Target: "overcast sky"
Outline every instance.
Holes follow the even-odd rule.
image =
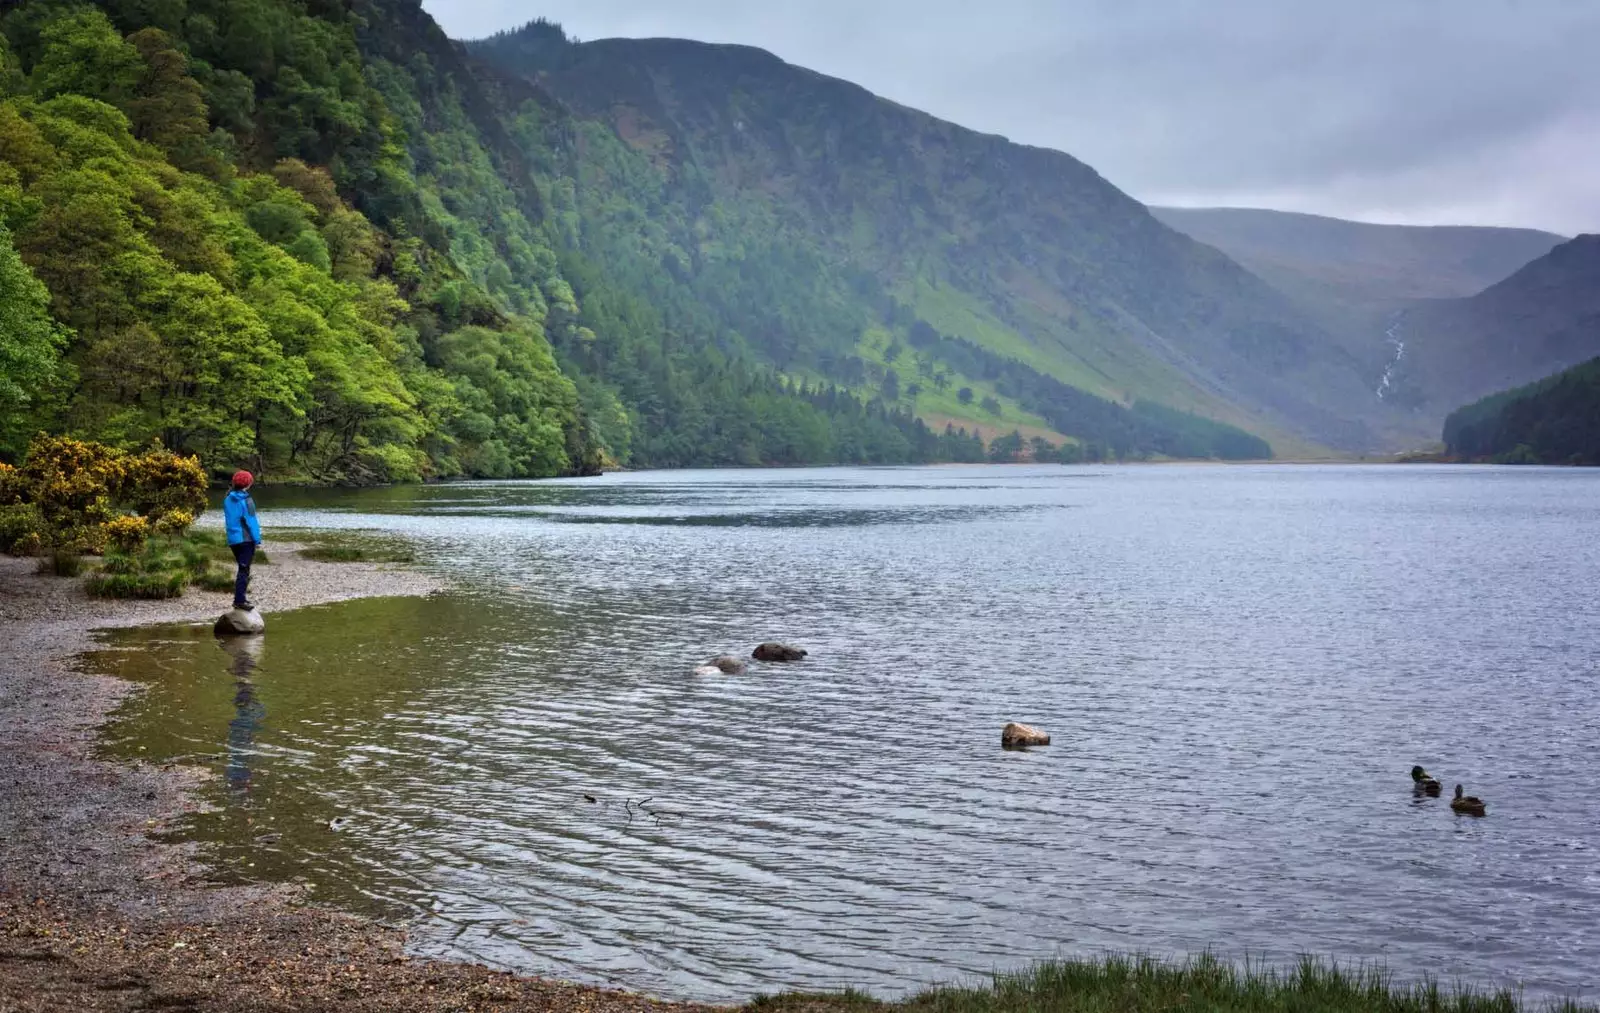
[[[545,15],[579,38],[669,36],[757,45],[797,64],[856,82],[879,94],[972,128],[1070,152],[1146,203],[1275,207],[1375,221],[1518,225],[1566,233],[1600,232],[1600,0],[985,0],[793,0],[425,0],[425,5],[454,37],[476,37]]]

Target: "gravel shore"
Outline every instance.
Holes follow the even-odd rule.
[[[495,972],[480,966],[412,960],[404,953],[404,930],[302,903],[294,887],[218,887],[207,885],[190,849],[155,839],[196,807],[190,791],[202,774],[187,768],[97,760],[92,754],[96,730],[134,686],[82,672],[75,661],[99,629],[161,623],[210,622],[229,606],[228,595],[192,590],[182,599],[154,603],[89,599],[79,581],[35,575],[33,560],[0,558],[0,1013],[55,1010],[417,1010],[695,1010],[635,995]],[[355,597],[428,594],[443,587],[436,579],[400,566],[312,563],[281,542],[270,546],[274,565],[257,567],[251,593],[269,619],[272,612]]]

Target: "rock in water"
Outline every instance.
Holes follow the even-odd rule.
[[[214,633],[218,636],[244,636],[264,633],[265,623],[259,611],[252,609],[232,609],[218,619],[214,627]]]
[[[752,657],[756,660],[767,662],[788,662],[801,660],[806,657],[808,653],[805,649],[777,642],[768,642],[760,645],[754,650]]]
[[[743,674],[746,670],[746,663],[740,659],[730,655],[722,655],[713,659],[709,664],[715,667],[725,674]]]
[[[1001,743],[1004,748],[1012,749],[1033,746],[1045,746],[1050,744],[1050,736],[1042,730],[1026,725],[1013,722],[1006,725],[1002,731]]]
[[[716,676],[722,674],[722,670],[715,665],[709,664],[695,667],[693,674],[699,676]]]

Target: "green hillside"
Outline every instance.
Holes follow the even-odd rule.
[[[734,330],[747,346],[785,371],[814,371],[865,390],[878,380],[860,337],[881,328],[901,336],[918,320],[1090,393],[1127,405],[1147,399],[1246,426],[1287,442],[1366,446],[1372,436],[1348,406],[1373,401],[1367,380],[1289,301],[1225,257],[1163,226],[1138,204],[1070,156],[981,135],[874,97],[859,87],[791,66],[760,50],[668,40],[611,40],[573,45],[553,26],[539,23],[474,44],[473,52],[557,96],[580,121],[571,145],[577,242],[612,268],[629,259],[630,282],[659,299],[665,290],[682,291]],[[925,382],[947,364],[928,362]]]
[[[1026,430],[1032,452],[1078,457],[1267,456],[1271,448],[1227,422],[1277,433],[1266,417],[1192,383],[1175,363],[1123,341],[1106,302],[1064,321],[1090,337],[1075,343],[1041,339],[1057,321],[1037,303],[975,298],[943,231],[869,214],[820,214],[802,227],[803,208],[765,198],[776,177],[728,180],[672,158],[670,138],[643,122],[587,116],[524,74],[495,69],[447,38],[414,0],[367,0],[309,8],[284,0],[115,0],[97,5],[31,0],[4,13],[5,74],[0,82],[0,183],[10,241],[0,252],[9,313],[0,324],[0,454],[14,456],[30,432],[45,428],[133,448],[158,440],[224,471],[241,462],[283,479],[366,482],[466,475],[554,475],[601,467],[972,460],[995,456],[976,438]],[[1123,216],[1171,241],[1140,209],[1065,155],[1036,154],[1075,166],[1074,186],[1113,204],[1108,230]],[[517,44],[572,49],[556,29],[535,24]],[[1167,311],[1222,318],[1230,309],[1183,298]],[[1246,274],[1216,256],[1208,268],[1260,295]],[[1102,263],[1081,250],[1075,272]],[[993,208],[968,211],[964,231]],[[932,270],[890,270],[923,259]]]
[[[1452,413],[1446,420],[1443,436],[1450,455],[1464,459],[1524,463],[1600,465],[1600,357],[1529,385],[1493,395]]]
[[[0,454],[14,457],[34,430],[63,431],[130,448],[158,440],[224,471],[243,463],[283,480],[366,482],[453,476],[541,476],[596,470],[606,456],[619,463],[763,463],[933,460],[982,456],[960,432],[934,434],[897,406],[866,402],[838,389],[792,386],[768,366],[720,352],[712,343],[655,332],[629,365],[662,381],[624,403],[619,388],[557,364],[551,339],[570,347],[595,339],[583,320],[650,313],[570,254],[534,169],[552,163],[549,148],[512,138],[516,115],[540,103],[533,89],[476,68],[413,1],[307,8],[284,0],[124,0],[96,5],[33,1],[6,9],[0,97],[0,282]],[[581,310],[568,271],[591,296]]]

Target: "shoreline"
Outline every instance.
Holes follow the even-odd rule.
[[[289,885],[216,886],[192,845],[160,839],[201,806],[193,792],[209,776],[194,768],[100,759],[94,754],[100,727],[137,686],[83,670],[81,659],[100,630],[163,624],[208,623],[228,608],[229,594],[191,589],[180,599],[158,601],[90,599],[79,580],[35,575],[33,559],[0,558],[0,819],[0,1012],[169,1008],[195,1011],[353,1009],[420,1011],[487,1009],[700,1011],[708,1007],[406,955],[404,928],[306,903],[300,889]],[[304,559],[290,542],[272,542],[272,564],[257,567],[251,589],[267,613],[364,597],[425,595],[447,588],[446,582],[402,565],[320,562]]]

